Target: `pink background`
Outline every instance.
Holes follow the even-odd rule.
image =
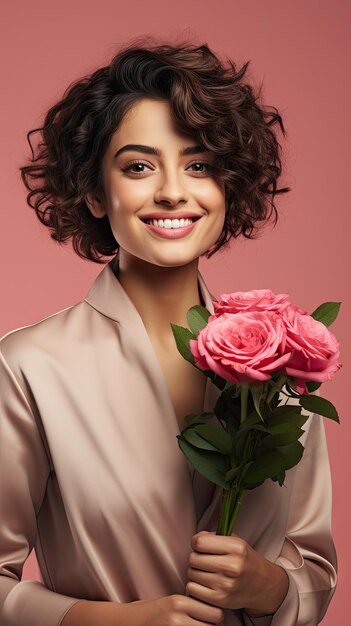
[[[289,292],[293,301],[311,312],[322,302],[329,300],[342,301],[341,312],[332,329],[342,343],[342,369],[335,380],[324,385],[323,392],[339,409],[341,425],[326,421],[334,490],[333,528],[339,559],[339,585],[323,625],[349,625],[348,591],[351,572],[348,530],[349,523],[347,502],[351,431],[346,405],[349,380],[349,349],[350,289],[346,287],[350,272],[349,242],[350,212],[345,182],[350,179],[350,86],[347,82],[350,62],[350,3],[346,0],[296,0],[283,3],[279,0],[236,1],[232,0],[159,2],[155,0],[129,2],[61,0],[58,4],[40,0],[3,0],[1,26],[2,91],[1,106],[1,194],[2,198],[0,256],[2,310],[0,333],[34,322],[83,298],[94,278],[103,267],[77,258],[70,247],[55,244],[27,206],[18,168],[29,155],[25,135],[28,130],[40,125],[44,112],[57,100],[70,82],[108,62],[118,47],[135,35],[150,34],[171,39],[184,35],[200,44],[206,42],[222,56],[229,56],[240,64],[251,59],[250,78],[257,83],[263,79],[265,103],[278,106],[289,134],[285,144],[285,181],[293,190],[279,201],[280,220],[276,229],[267,228],[261,239],[250,242],[233,241],[230,252],[200,262],[200,269],[212,293],[268,287],[278,292]],[[24,578],[38,577],[33,552],[25,565]]]

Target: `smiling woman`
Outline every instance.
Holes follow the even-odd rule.
[[[204,149],[195,145],[193,139],[179,129],[175,121],[168,101],[144,98],[131,107],[118,128],[112,135],[102,162],[102,182],[103,194],[98,198],[92,193],[87,194],[87,205],[97,219],[107,215],[114,236],[119,246],[120,266],[125,267],[127,255],[161,267],[192,263],[208,250],[222,233],[225,216],[225,189],[212,174],[213,155]],[[207,155],[207,161],[199,162],[193,159],[198,154]],[[144,154],[144,160],[135,161],[135,155]],[[130,170],[137,165],[143,168],[143,172]],[[200,172],[193,166],[208,166]],[[187,219],[187,223],[179,223],[179,219]],[[198,218],[195,222],[190,216]]]
[[[118,250],[119,244],[110,227],[108,216],[98,221],[89,213],[86,200],[87,193],[103,198],[102,163],[108,149],[110,158],[125,150],[124,142],[112,139],[129,113],[141,101],[147,99],[148,111],[152,100],[160,107],[153,112],[167,108],[179,133],[187,138],[187,151],[178,156],[199,156],[204,153],[211,164],[212,178],[225,189],[226,214],[222,232],[206,254],[207,259],[227,244],[231,238],[239,236],[252,237],[271,216],[277,220],[274,196],[289,191],[287,187],[279,188],[277,183],[281,173],[280,149],[275,130],[284,131],[282,119],[276,108],[264,105],[252,86],[244,80],[249,62],[239,69],[230,58],[226,65],[205,45],[197,46],[186,43],[178,46],[142,44],[133,42],[115,55],[110,64],[75,82],[67,89],[63,98],[48,111],[42,127],[27,133],[33,156],[32,163],[21,167],[22,178],[29,191],[28,202],[44,225],[50,229],[52,238],[60,242],[71,239],[76,253],[97,263],[103,263],[102,255],[112,256]],[[154,141],[160,134],[148,133],[151,142],[141,141],[141,137],[148,134],[140,119],[142,134],[137,133],[125,143],[146,144],[141,150],[144,155],[160,157],[161,146],[154,146]],[[41,135],[35,149],[32,145],[32,135]],[[134,169],[133,176],[141,176]],[[110,150],[112,140],[115,151]]]
[[[0,622],[2,626],[203,626],[207,624],[279,626],[315,626],[324,615],[335,586],[336,559],[330,531],[330,475],[322,421],[311,416],[305,434],[305,459],[287,475],[285,489],[266,483],[256,489],[254,499],[247,498],[238,517],[238,536],[219,537],[214,533],[220,506],[212,483],[189,467],[176,439],[187,415],[213,411],[219,391],[201,371],[180,356],[170,325],[188,326],[187,310],[201,304],[214,314],[213,298],[197,268],[201,256],[211,257],[237,236],[252,237],[272,216],[277,219],[275,196],[289,190],[277,187],[281,172],[280,147],[275,131],[285,131],[278,110],[264,106],[255,90],[244,79],[248,62],[239,70],[230,59],[226,65],[206,46],[134,43],[117,52],[110,64],[73,83],[47,113],[42,127],[28,133],[33,159],[20,170],[28,192],[27,201],[56,242],[72,241],[74,251],[82,258],[102,264],[111,256],[83,300],[34,324],[12,330],[0,339],[0,370]],[[34,545],[43,582],[21,580],[23,564]],[[41,138],[33,148],[31,136],[37,132]],[[197,536],[200,529],[212,534]]]

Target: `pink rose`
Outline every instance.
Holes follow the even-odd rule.
[[[214,313],[216,316],[223,313],[237,313],[247,311],[265,311],[267,310],[280,312],[288,305],[288,294],[274,294],[270,289],[261,289],[244,292],[223,293],[218,300],[213,302],[214,309]]]
[[[339,342],[323,323],[316,320],[309,315],[301,314],[298,308],[293,305],[289,305],[285,310],[282,317],[286,327],[286,351],[291,353],[289,360],[285,365],[282,372],[297,379],[300,385],[303,385],[303,381],[323,382],[331,379],[341,366],[338,361],[340,353],[339,350]]]
[[[195,364],[201,369],[211,370],[226,380],[236,383],[247,383],[271,379],[271,373],[280,369],[290,359],[290,353],[285,350],[286,332],[284,323],[279,315],[271,311],[262,312],[248,312],[233,314],[227,313],[217,316],[213,316],[199,333],[196,340],[190,340],[189,346],[195,360]]]

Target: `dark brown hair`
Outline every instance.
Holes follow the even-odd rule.
[[[197,142],[215,155],[213,175],[225,184],[226,216],[221,236],[206,254],[208,259],[234,237],[254,238],[261,223],[266,222],[273,214],[275,226],[278,216],[274,201],[275,195],[289,191],[289,187],[277,188],[277,181],[281,173],[281,148],[273,128],[276,124],[285,135],[283,120],[275,107],[267,107],[260,103],[261,88],[257,94],[252,86],[243,81],[249,62],[238,69],[231,59],[225,65],[205,44],[197,46],[186,42],[176,45],[165,43],[148,43],[155,38],[143,36],[142,40],[134,40],[119,51],[109,64],[71,84],[66,90],[62,99],[48,110],[42,127],[30,131],[27,136],[32,153],[30,164],[20,168],[22,179],[28,191],[27,203],[34,209],[39,220],[50,229],[52,239],[62,243],[71,238],[74,251],[81,257],[101,264],[106,261],[101,257],[115,255],[119,247],[112,232],[107,215],[96,219],[87,207],[85,199],[88,191],[97,197],[103,197],[101,162],[111,138],[126,113],[136,102],[145,97],[167,100],[181,131],[192,135]],[[31,140],[32,133],[40,133],[40,139],[34,149]]]

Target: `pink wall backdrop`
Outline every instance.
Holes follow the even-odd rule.
[[[289,292],[293,301],[310,311],[325,300],[342,301],[342,310],[332,329],[341,340],[343,368],[334,381],[325,384],[323,392],[339,409],[342,424],[326,423],[334,490],[333,526],[339,558],[340,583],[323,626],[346,626],[350,623],[349,584],[351,577],[348,506],[351,428],[347,408],[350,347],[349,341],[350,297],[349,277],[350,269],[349,245],[350,221],[349,191],[350,97],[349,69],[351,4],[347,0],[241,1],[234,0],[165,2],[153,0],[132,2],[63,0],[54,4],[43,0],[2,0],[1,23],[2,96],[1,101],[1,226],[0,231],[1,312],[0,333],[32,323],[83,298],[95,276],[103,267],[78,259],[69,246],[55,244],[27,206],[18,168],[29,155],[25,135],[27,131],[40,125],[44,113],[60,96],[71,81],[109,61],[118,46],[138,35],[149,34],[174,40],[181,35],[199,43],[206,42],[221,55],[235,59],[240,64],[251,59],[250,77],[256,84],[263,80],[265,102],[277,106],[283,116],[288,134],[285,142],[285,181],[293,190],[279,202],[280,220],[275,230],[270,228],[256,241],[232,242],[231,250],[208,261],[201,259],[200,268],[212,292],[269,287],[275,291]],[[24,578],[39,578],[33,552],[25,565]]]

